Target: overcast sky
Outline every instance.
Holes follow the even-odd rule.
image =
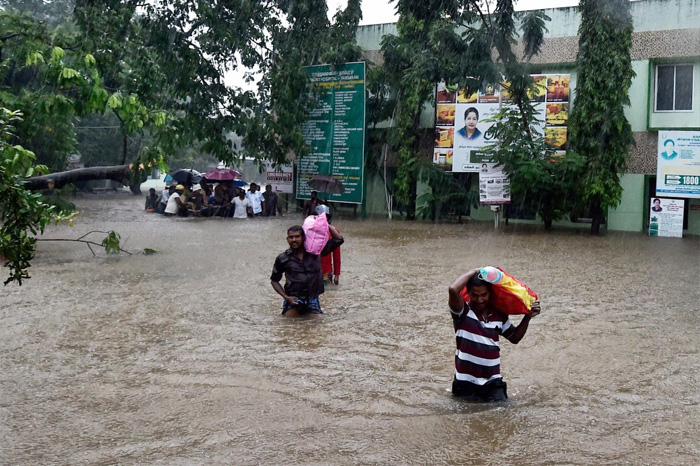
[[[365,25],[395,22],[397,18],[394,10],[396,2],[390,4],[388,0],[362,0],[362,6],[363,18],[360,24]],[[540,9],[573,6],[578,5],[578,0],[517,0],[515,9],[522,10]],[[347,0],[327,0],[329,14],[331,18],[339,7],[344,8],[347,4]]]

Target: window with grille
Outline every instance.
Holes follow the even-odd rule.
[[[679,64],[675,65],[656,65],[655,112],[692,111],[693,89],[693,80],[694,66],[691,64]]]

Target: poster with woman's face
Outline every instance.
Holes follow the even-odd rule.
[[[453,172],[480,172],[483,163],[491,163],[484,153],[483,148],[497,142],[489,138],[488,131],[494,123],[489,120],[496,116],[502,105],[512,105],[512,96],[509,90],[509,83],[485,85],[481,92],[467,86],[461,87],[438,84],[436,94],[435,144],[434,163],[444,167],[450,167]],[[568,145],[568,133],[567,129],[570,106],[570,76],[566,74],[539,74],[532,75],[534,86],[528,93],[535,110],[536,117],[539,122],[533,129],[539,136],[544,136],[547,142],[555,151],[555,155],[564,155]],[[449,157],[445,149],[451,149],[452,164],[446,163]]]
[[[494,143],[486,133],[493,123],[485,121],[494,117],[499,112],[499,103],[484,104],[476,103],[457,103],[455,113],[454,155],[453,164],[453,171],[464,172],[479,172],[482,160],[477,160],[479,151],[488,145]]]

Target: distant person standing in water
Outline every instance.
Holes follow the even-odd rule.
[[[322,202],[318,198],[318,192],[314,190],[310,194],[310,199],[305,202],[303,208],[303,216],[306,217],[313,214],[316,208]]]
[[[341,270],[341,248],[339,246],[330,253],[321,256],[321,262],[323,279],[324,285],[332,283],[337,286],[339,283],[339,277]],[[329,224],[329,226],[332,220],[332,215],[329,210],[328,206],[320,205],[316,207],[315,215],[319,215],[325,213]],[[332,239],[329,232],[329,240]]]
[[[264,216],[276,216],[278,212],[281,217],[282,215],[282,209],[281,204],[279,200],[279,196],[272,189],[272,184],[267,184],[265,190],[262,194],[264,201],[265,209]]]
[[[313,254],[306,251],[304,246],[305,234],[302,226],[296,225],[289,228],[287,232],[287,242],[290,248],[277,256],[270,279],[272,288],[284,299],[282,314],[288,317],[295,317],[307,314],[323,314],[318,298],[324,291],[321,268],[320,256],[328,254],[345,242],[342,236],[334,226],[328,225],[331,239],[327,242],[320,255]],[[286,283],[282,286],[280,281],[284,275]]]
[[[518,327],[513,325],[506,314],[490,305],[491,284],[478,278],[479,269],[473,269],[455,280],[449,288],[449,304],[456,336],[455,371],[452,387],[452,395],[476,401],[505,401],[507,397],[507,386],[500,375],[500,355],[499,336],[502,336],[516,345],[525,335],[531,318],[539,314],[541,310],[540,304],[537,300],[531,306],[532,314],[524,316]],[[470,302],[465,302],[461,293],[466,286]]]
[[[150,188],[148,196],[146,197],[145,206],[145,210],[152,212],[156,211],[158,207],[160,197],[156,193],[155,188]]]

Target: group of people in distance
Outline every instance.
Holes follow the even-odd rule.
[[[255,183],[251,183],[247,192],[243,188],[234,186],[233,181],[222,181],[213,188],[205,179],[197,184],[183,183],[169,186],[158,196],[154,188],[149,189],[149,193],[146,198],[145,210],[160,213],[169,216],[177,216],[186,217],[190,215],[230,217],[244,219],[249,217],[282,215],[282,206],[278,195],[272,189],[272,185],[267,185],[265,192],[260,193],[259,186]]]

